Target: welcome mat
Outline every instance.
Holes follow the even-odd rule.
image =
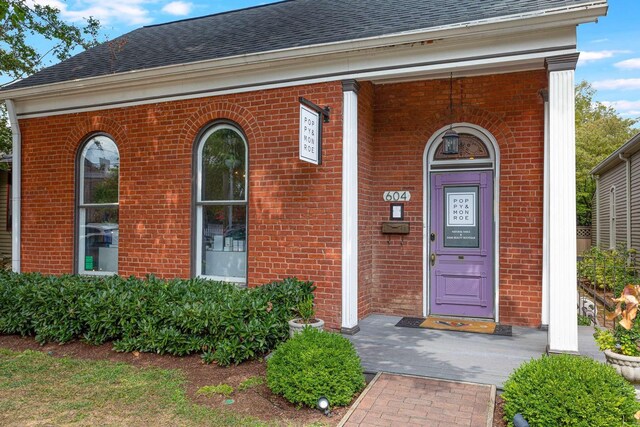
[[[395,325],[399,327],[421,328],[454,331],[489,334],[504,336],[512,336],[512,327],[509,325],[502,325],[487,321],[480,321],[465,319],[460,319],[452,318],[431,316],[427,318],[404,317]]]

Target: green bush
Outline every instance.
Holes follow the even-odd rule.
[[[516,413],[522,413],[525,419],[533,426],[550,426],[601,427],[637,425],[634,418],[634,413],[640,409],[640,405],[635,399],[635,388],[624,379],[611,367],[588,358],[565,355],[543,357],[523,364],[511,374],[505,385],[502,397],[505,401],[504,411],[505,417],[511,427],[513,418]]]
[[[311,282],[304,282],[291,278],[250,289],[241,289],[232,284],[198,279],[164,281],[151,276],[145,279],[117,277],[47,276],[35,273],[19,274],[0,270],[0,333],[9,334],[34,335],[38,342],[65,342],[80,338],[93,345],[112,341],[116,351],[138,351],[177,355],[202,353],[205,361],[226,365],[257,357],[271,350],[288,337],[288,323],[300,302],[312,297],[314,288]]]
[[[355,395],[363,389],[365,385],[360,359],[350,341],[338,334],[321,331],[308,327],[289,340],[278,346],[267,363],[267,384],[274,393],[284,396],[290,402],[311,407],[315,407],[319,397],[325,396],[329,401],[331,406],[344,406],[349,404]]]

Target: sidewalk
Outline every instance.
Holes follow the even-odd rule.
[[[421,426],[446,427],[444,426],[492,427],[496,387],[494,386],[385,373],[376,376],[338,425],[347,427],[364,426],[400,426],[404,427]]]

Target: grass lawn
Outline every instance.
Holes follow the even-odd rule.
[[[136,426],[140,425],[221,426],[258,426],[267,425],[262,421],[204,407],[190,402],[185,393],[185,380],[181,371],[152,368],[138,368],[122,363],[51,357],[45,353],[28,350],[20,353],[0,348],[0,425],[7,426],[51,425],[119,425]]]

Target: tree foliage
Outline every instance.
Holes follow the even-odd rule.
[[[99,25],[98,21],[90,17],[85,22],[85,26],[78,26],[64,22],[60,17],[60,11],[49,5],[36,4],[22,0],[0,0],[0,76],[3,80],[10,79],[19,79],[34,73],[45,66],[45,60],[50,53],[56,60],[60,61],[67,58],[78,48],[86,49],[96,44]],[[0,152],[7,153],[11,151],[11,134],[7,127],[7,114],[3,104],[0,113]],[[45,52],[35,44],[47,46]],[[38,40],[47,42],[37,44]]]
[[[595,91],[588,82],[582,81],[576,87],[576,177],[577,219],[578,225],[591,225],[592,202],[595,190],[595,182],[589,173],[593,168],[634,135],[639,130],[632,128],[638,120],[621,118],[614,109],[594,100]]]

